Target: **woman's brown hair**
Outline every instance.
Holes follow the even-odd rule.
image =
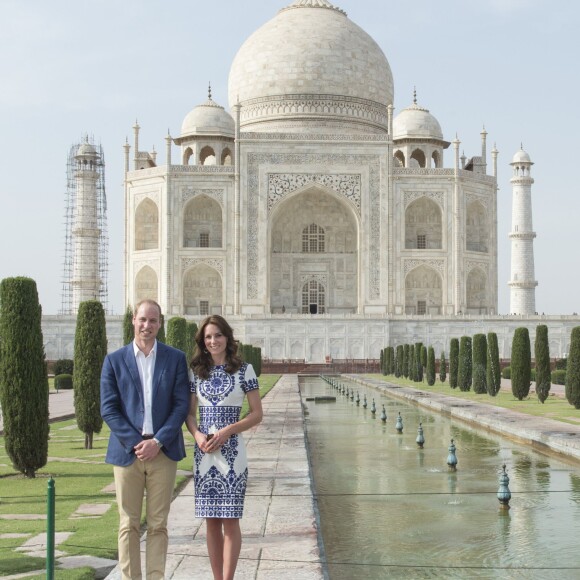
[[[195,375],[203,379],[208,379],[211,368],[214,364],[211,355],[207,350],[205,346],[205,335],[206,327],[210,324],[216,325],[227,340],[226,349],[225,371],[230,374],[233,374],[239,370],[243,362],[237,353],[238,349],[238,344],[233,335],[233,330],[226,320],[222,316],[216,315],[211,315],[203,320],[195,336],[196,347],[190,365]]]

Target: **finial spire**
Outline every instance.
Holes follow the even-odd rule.
[[[413,101],[414,105],[417,105],[417,95],[416,86],[414,86],[413,95]]]
[[[210,101],[212,99],[211,86],[211,82],[209,82],[208,89],[208,97]]]

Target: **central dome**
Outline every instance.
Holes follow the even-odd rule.
[[[238,101],[241,106],[241,127],[247,131],[382,133],[387,132],[387,106],[393,102],[393,80],[389,64],[382,50],[368,34],[347,18],[346,14],[326,0],[297,0],[256,31],[242,46],[234,59],[229,75],[229,103],[232,108]]]

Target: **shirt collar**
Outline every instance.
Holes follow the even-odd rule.
[[[133,344],[134,356],[136,357],[141,353],[145,356],[142,352],[138,347],[135,341],[136,340],[133,340]],[[150,355],[152,355],[156,356],[157,345],[157,341],[155,338],[155,342],[150,352]]]

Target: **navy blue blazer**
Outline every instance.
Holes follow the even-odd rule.
[[[143,391],[132,342],[105,357],[102,369],[100,386],[101,394],[101,415],[111,431],[105,462],[126,467],[136,460],[134,446],[141,442],[144,417]],[[188,412],[190,395],[187,364],[184,352],[158,342],[152,388],[152,404],[153,434],[163,445],[162,450],[171,460],[178,461],[186,456],[182,427]]]

